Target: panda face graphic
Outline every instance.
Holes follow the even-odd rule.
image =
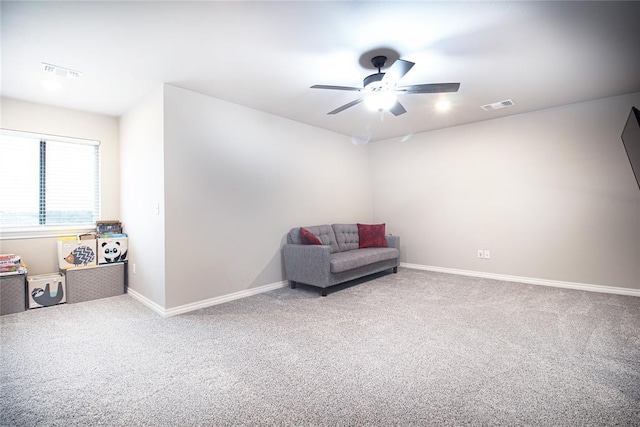
[[[115,256],[118,252],[118,248],[117,247],[115,248],[105,248],[104,252],[105,256],[109,256],[111,253],[112,255],[110,256]]]
[[[126,247],[122,253],[121,247],[121,243],[118,241],[112,241],[110,242],[103,242],[101,245],[101,250],[103,254],[104,260],[109,263],[120,261],[125,259],[126,255]]]

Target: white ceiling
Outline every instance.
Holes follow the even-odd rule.
[[[364,140],[406,137],[418,132],[610,96],[640,91],[640,2],[362,2],[157,2],[60,2],[1,1],[1,96],[117,116],[121,115],[163,82]],[[388,113],[383,117],[360,104],[332,117],[325,113],[357,98],[359,93],[310,89],[313,84],[361,86],[363,78],[375,71],[362,65],[381,48],[396,51],[401,58],[417,63],[400,83],[461,82],[458,93],[400,95],[400,100],[409,113],[396,117]],[[64,86],[56,91],[46,91],[40,81],[48,76],[40,69],[41,61],[84,72],[80,80],[59,79]],[[510,98],[517,106],[487,113],[480,106]],[[454,104],[448,113],[436,113],[434,103],[445,96]]]

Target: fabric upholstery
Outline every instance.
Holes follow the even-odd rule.
[[[399,265],[400,247],[399,237],[391,235],[384,236],[388,248],[372,248],[358,249],[359,241],[358,228],[356,224],[335,224],[331,226],[327,225],[304,227],[321,241],[323,245],[302,245],[300,238],[300,227],[292,229],[287,235],[287,243],[283,247],[283,259],[286,279],[293,283],[300,283],[325,288],[376,273],[391,269],[396,271]],[[339,244],[337,235],[341,239]]]
[[[359,248],[380,247],[387,247],[387,243],[385,237],[385,224],[357,224],[358,231],[359,235]]]
[[[300,239],[302,244],[309,245],[322,245],[322,242],[312,233],[306,229],[302,227],[300,229]]]
[[[358,228],[356,224],[333,224],[332,227],[334,231],[336,238],[338,247],[340,252],[345,251],[353,250],[359,248],[359,237]]]
[[[399,250],[400,248],[400,241],[399,236],[391,235],[387,235],[385,236],[387,243],[387,247],[391,247],[395,248]]]
[[[333,230],[330,225],[321,225],[319,226],[307,226],[303,227],[315,235],[322,243],[322,245],[326,245],[330,246],[332,252],[338,252],[339,250]],[[300,227],[296,227],[291,230],[288,234],[287,239],[289,243],[298,244],[302,244],[300,237]]]
[[[363,249],[334,253],[329,256],[330,268],[331,273],[338,273],[360,267],[377,262],[395,259],[399,257],[399,253],[398,249],[392,248],[367,248]]]
[[[283,250],[285,271],[286,279],[321,287],[326,287],[331,285],[330,281],[329,258],[331,251],[330,246],[322,245],[285,244]]]

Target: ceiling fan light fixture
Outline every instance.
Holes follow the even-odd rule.
[[[397,100],[397,97],[395,93],[390,91],[375,91],[365,95],[364,102],[367,107],[368,108],[373,111],[387,111],[393,107]]]

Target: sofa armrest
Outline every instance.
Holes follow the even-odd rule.
[[[390,247],[400,250],[400,240],[399,236],[395,235],[386,235],[387,246]]]
[[[285,274],[286,279],[311,285],[323,287],[329,286],[330,270],[330,263],[329,256],[331,253],[331,247],[327,245],[313,245],[285,244],[283,247]]]

